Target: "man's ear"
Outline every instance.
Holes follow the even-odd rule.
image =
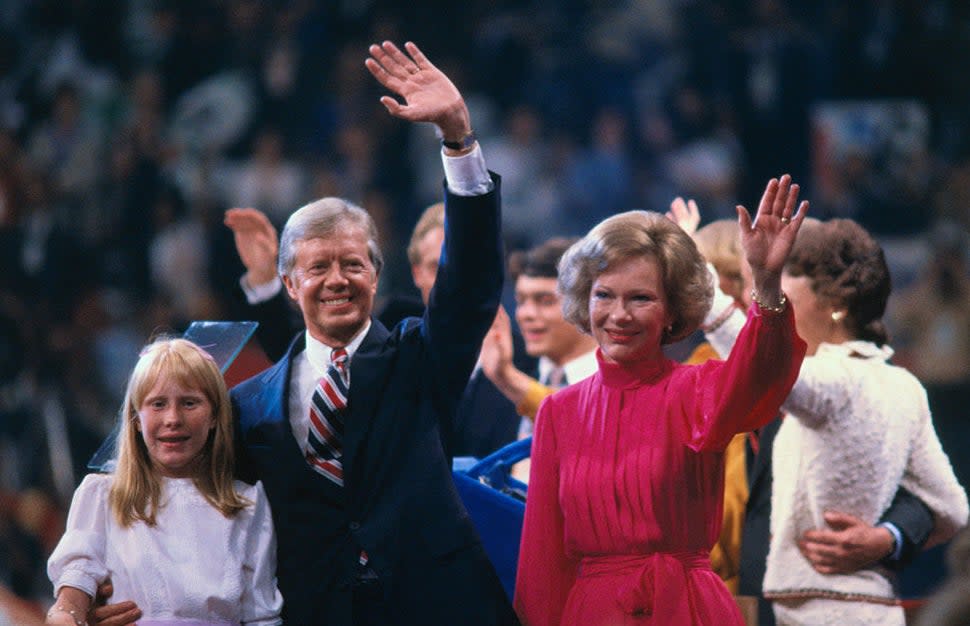
[[[280,277],[288,295],[293,302],[298,302],[297,293],[295,287],[289,275],[285,274],[280,274]]]

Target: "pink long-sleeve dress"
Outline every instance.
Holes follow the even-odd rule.
[[[743,624],[742,617],[728,590],[711,568],[708,553],[718,537],[722,518],[723,453],[734,433],[756,429],[772,419],[794,383],[805,352],[804,342],[796,335],[790,306],[783,314],[766,315],[754,306],[729,358],[688,367],[669,360],[626,367],[604,362],[598,352],[599,371],[591,377],[546,399],[538,414],[515,597],[516,611],[526,626],[586,626]]]

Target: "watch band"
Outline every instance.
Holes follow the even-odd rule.
[[[464,150],[472,147],[477,140],[477,137],[473,129],[458,141],[448,141],[443,138],[441,142],[443,146],[452,150]]]

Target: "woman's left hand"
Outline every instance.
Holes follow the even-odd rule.
[[[778,179],[771,179],[768,183],[753,221],[746,207],[738,205],[737,209],[741,234],[741,244],[752,273],[755,288],[764,299],[772,302],[780,300],[780,275],[794,243],[798,231],[806,215],[809,205],[808,201],[802,201],[795,212],[800,186],[791,182],[791,177],[787,174]]]

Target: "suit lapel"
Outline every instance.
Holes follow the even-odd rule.
[[[345,475],[345,486],[350,487],[359,484],[361,469],[355,461],[376,414],[378,401],[382,394],[380,383],[384,376],[387,363],[385,356],[389,332],[378,320],[372,319],[371,327],[360,346],[351,360],[350,393],[344,436],[343,463]]]
[[[293,363],[296,356],[305,349],[305,333],[300,333],[283,358],[265,372],[260,379],[262,392],[261,405],[263,409],[259,416],[260,424],[259,430],[264,430],[264,436],[273,438],[287,451],[286,458],[296,458],[311,471],[302,455],[302,442],[298,442],[293,433],[289,418],[290,406],[290,392],[293,373]]]

